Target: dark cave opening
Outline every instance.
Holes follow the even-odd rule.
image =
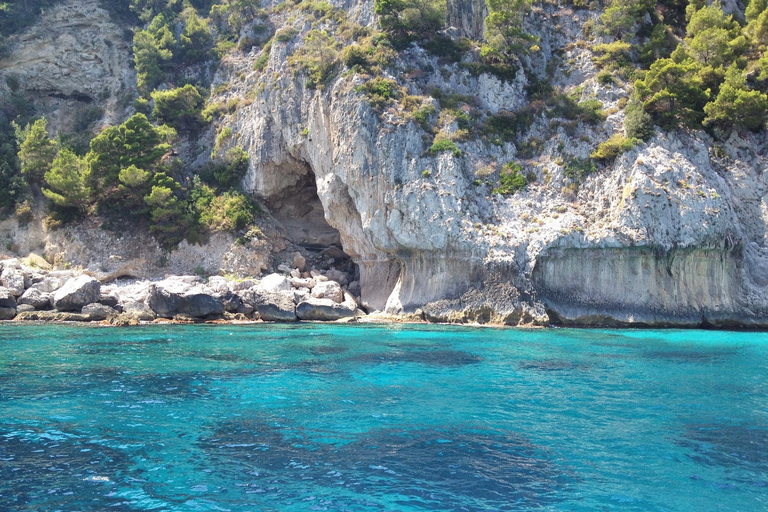
[[[274,218],[283,226],[285,236],[302,249],[315,268],[320,269],[335,268],[347,274],[350,281],[359,280],[359,270],[350,257],[344,252],[339,231],[331,226],[326,220],[323,206],[317,192],[316,177],[310,165],[302,161],[301,166],[305,172],[297,175],[297,181],[292,185],[284,188],[264,201]]]

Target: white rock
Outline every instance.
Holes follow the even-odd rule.
[[[21,296],[24,292],[24,276],[22,271],[17,268],[9,266],[5,266],[0,276],[0,281],[4,287],[8,289],[14,296]]]
[[[344,294],[339,284],[333,281],[325,281],[316,283],[312,290],[311,295],[314,298],[325,298],[330,299],[337,303],[342,303],[344,299]]]
[[[295,288],[300,288],[304,287],[310,289],[312,289],[316,284],[314,279],[310,278],[306,279],[300,278],[291,278],[290,281],[291,285]]]
[[[280,274],[273,273],[261,278],[258,286],[263,290],[271,292],[282,291],[291,291],[292,288],[290,283],[286,277]]]
[[[212,276],[208,278],[208,287],[215,292],[220,293],[226,293],[229,289],[229,281],[225,277],[219,276]]]

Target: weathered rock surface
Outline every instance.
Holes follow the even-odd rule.
[[[25,287],[25,281],[23,272],[19,269],[9,266],[4,266],[1,274],[0,275],[0,281],[4,287],[10,291],[13,295],[18,297],[24,293]]]
[[[262,320],[268,321],[291,322],[297,320],[293,293],[285,291],[268,291],[258,288],[253,288],[247,292],[244,298],[246,302],[254,307]]]
[[[122,303],[122,307],[123,311],[121,316],[139,321],[150,321],[154,320],[156,315],[148,305],[144,302],[130,300]]]
[[[344,299],[343,291],[338,283],[331,281],[323,281],[315,284],[311,291],[311,297],[318,299],[329,299],[336,303],[341,303]]]
[[[299,303],[296,308],[296,314],[299,319],[313,321],[334,321],[343,318],[351,317],[355,316],[356,306],[345,303],[341,304],[330,299],[322,298],[309,298]]]
[[[89,321],[103,321],[113,316],[117,316],[118,312],[114,308],[98,303],[93,303],[85,306],[81,309],[81,314],[88,318]]]
[[[89,316],[79,313],[60,311],[29,311],[21,313],[16,316],[15,320],[20,321],[43,321],[66,322],[86,322],[90,321]]]
[[[183,282],[179,282],[175,288],[168,284],[151,286],[147,303],[152,310],[159,316],[169,318],[182,314],[197,318],[219,315],[224,312],[224,306],[221,300],[216,298],[209,294],[186,289]]]
[[[51,293],[45,293],[36,288],[28,288],[18,300],[18,304],[30,305],[37,309],[49,309],[51,306]]]
[[[100,295],[100,291],[101,285],[99,281],[87,275],[82,275],[69,280],[59,289],[53,295],[52,300],[52,304],[55,309],[59,311],[80,311],[83,306],[91,303],[98,302]]]
[[[17,77],[21,86],[44,110],[53,128],[64,127],[71,129],[75,113],[105,97],[107,118],[114,122],[123,114],[119,104],[120,95],[135,88],[136,79],[131,64],[131,45],[123,36],[123,30],[113,22],[98,0],[67,0],[55,4],[45,11],[38,22],[25,32],[11,39],[9,57],[0,63],[0,75]]]
[[[0,320],[6,320],[13,319],[17,313],[16,307],[17,307],[16,299],[9,289],[0,286]]]
[[[287,291],[291,291],[291,283],[285,276],[278,274],[270,274],[259,280],[259,287],[264,290],[270,292]]]

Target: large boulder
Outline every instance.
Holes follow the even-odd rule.
[[[349,282],[347,275],[343,272],[334,268],[332,268],[326,271],[325,275],[328,279],[332,281],[336,281],[341,287],[346,286]]]
[[[92,277],[85,275],[81,275],[68,281],[53,294],[52,304],[55,309],[59,311],[80,311],[83,306],[91,303],[98,302],[100,295],[100,290],[101,286],[100,282]]]
[[[223,302],[209,294],[192,290],[188,291],[178,292],[159,285],[154,285],[150,287],[147,304],[159,317],[172,318],[177,315],[187,315],[198,318],[214,315],[218,315],[224,312]]]
[[[261,278],[258,286],[263,290],[268,292],[291,291],[291,284],[285,276],[274,273]]]
[[[39,310],[49,309],[51,305],[51,293],[45,293],[36,288],[28,288],[18,300],[18,304],[26,305],[30,305]]]
[[[103,321],[118,314],[114,308],[98,303],[93,303],[85,306],[81,309],[81,314],[87,317],[91,321]]]
[[[330,299],[319,298],[310,298],[299,303],[296,309],[296,313],[299,319],[303,320],[326,321],[332,321],[355,316],[356,308],[353,304],[345,303],[339,304]]]
[[[343,302],[344,298],[344,294],[342,289],[338,283],[333,281],[323,281],[316,283],[312,290],[311,294],[312,298],[321,299],[329,299],[337,303]]]
[[[150,321],[154,320],[155,316],[154,312],[152,310],[145,302],[132,300],[128,300],[122,303],[123,316],[127,318],[131,318],[137,321]]]
[[[279,291],[275,292],[263,290],[259,288],[255,288],[248,291],[245,300],[255,308],[262,320],[269,321],[291,322],[296,320],[295,305],[292,291]]]
[[[6,288],[0,286],[0,320],[7,320],[12,319],[17,315],[16,304],[16,300],[12,293]]]
[[[40,281],[36,283],[32,284],[30,288],[36,289],[44,293],[52,293],[56,291],[64,285],[68,279],[60,277],[48,275],[49,276],[45,277]]]
[[[17,302],[11,291],[4,287],[0,287],[0,308],[16,308]]]
[[[25,289],[25,282],[23,270],[10,266],[4,266],[2,273],[0,275],[0,281],[4,287],[10,291],[13,295],[17,297],[23,294]]]
[[[225,311],[230,312],[237,312],[239,307],[242,303],[241,297],[237,294],[230,291],[226,291],[226,292],[220,295],[219,298],[223,305]]]

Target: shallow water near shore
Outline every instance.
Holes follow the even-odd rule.
[[[148,510],[187,511],[457,511],[522,510],[739,511],[768,509],[768,333],[653,330],[492,329],[402,325],[353,326],[311,325],[170,325],[115,329],[56,325],[0,327],[0,511]]]

